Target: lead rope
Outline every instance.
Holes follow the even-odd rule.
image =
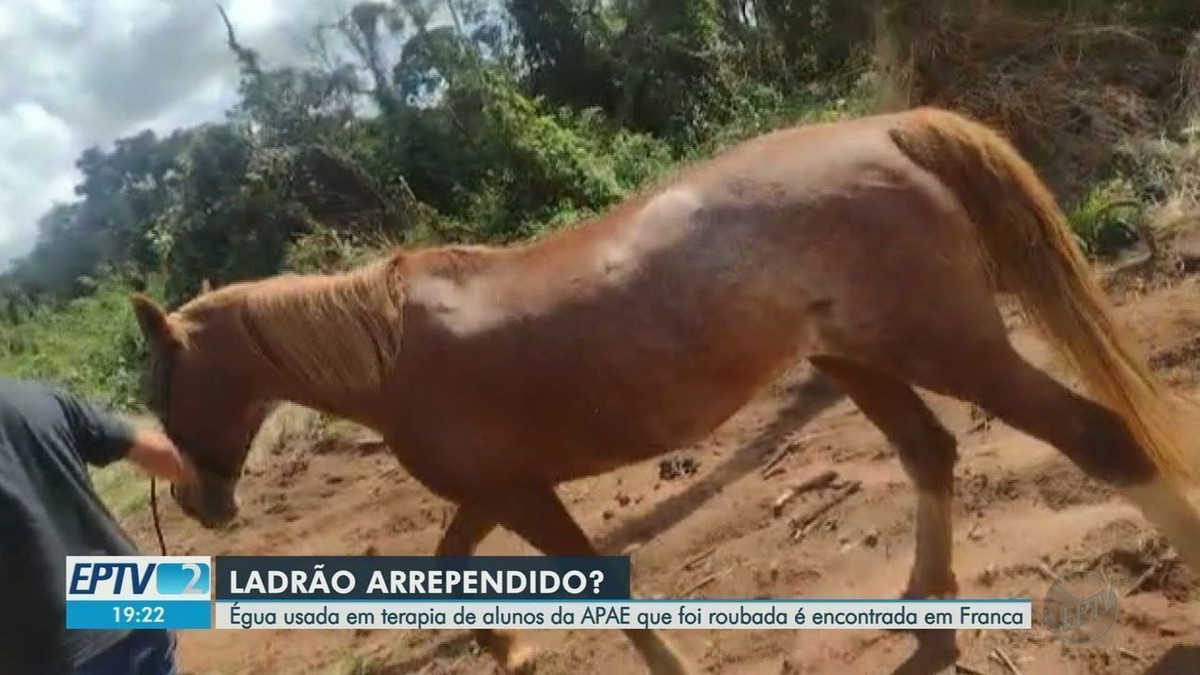
[[[156,478],[152,475],[150,479],[150,504],[152,512],[153,523],[162,556],[168,555],[160,519],[156,492]]]
[[[154,528],[160,548],[162,556],[166,557],[168,554],[163,533],[157,501],[156,476],[151,473],[150,480],[150,503]],[[154,407],[161,411],[160,418],[163,432],[166,433],[168,428],[167,422],[166,405],[159,405]],[[169,378],[167,382],[165,395],[162,400],[169,400]]]

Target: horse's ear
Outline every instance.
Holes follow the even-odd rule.
[[[134,313],[144,337],[151,346],[160,347],[177,344],[179,341],[178,336],[171,324],[167,313],[149,297],[141,293],[133,293],[130,297],[133,307]]]
[[[200,292],[202,294],[210,293],[213,289],[211,284],[208,278],[204,278],[202,282]]]

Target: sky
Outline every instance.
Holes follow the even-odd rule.
[[[208,120],[220,120],[236,99],[237,68],[225,41],[225,30],[214,0],[0,0],[0,155],[0,269],[10,259],[25,254],[33,244],[37,219],[56,201],[70,201],[79,175],[73,164],[83,149],[95,145],[108,148],[113,141],[148,127],[161,135]],[[349,3],[339,0],[221,0],[235,27],[240,42],[259,51],[267,66],[303,59],[310,27],[335,15]]]

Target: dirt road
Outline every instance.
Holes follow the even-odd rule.
[[[913,555],[913,494],[894,455],[878,432],[841,396],[799,367],[705,441],[676,454],[664,467],[656,460],[559,488],[586,530],[609,552],[632,550],[635,594],[645,597],[892,597],[902,589]],[[1085,648],[1067,648],[1043,631],[960,633],[960,663],[979,673],[1014,673],[997,655],[1001,652],[1024,675],[1075,673],[1200,673],[1200,608],[1188,602],[1192,579],[1132,508],[1078,472],[1051,448],[985,418],[959,402],[926,396],[960,442],[956,495],[956,567],[963,596],[1043,597],[1055,572],[1083,564],[1108,573],[1123,594],[1117,624],[1102,642]],[[172,503],[165,506],[165,528],[174,554],[431,554],[449,510],[376,448],[326,444],[312,449],[311,433],[276,422],[284,437],[255,452],[241,490],[244,511],[234,530],[220,537],[184,520]],[[493,673],[495,667],[460,632],[370,631],[210,632],[184,634],[181,661],[190,673]],[[890,673],[915,652],[913,637],[876,631],[731,631],[680,631],[671,635],[694,661],[710,673]],[[1119,311],[1171,385],[1193,393],[1200,384],[1200,280],[1193,277],[1125,303]],[[542,646],[537,673],[644,673],[619,632],[522,632],[522,639]],[[828,469],[863,488],[796,533],[796,525],[833,496],[830,490],[804,493],[775,516],[771,506],[787,486]],[[481,547],[483,553],[534,554],[531,548],[506,532],[496,532]],[[1045,348],[1018,327],[1013,334],[1023,352],[1046,364]],[[155,547],[147,513],[138,513],[131,524],[146,551]],[[764,476],[764,463],[783,450],[782,459]]]

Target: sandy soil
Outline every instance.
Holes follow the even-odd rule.
[[[644,597],[894,597],[905,583],[913,550],[913,493],[885,440],[847,400],[799,366],[702,443],[671,455],[667,472],[655,460],[559,488],[572,511],[606,552],[632,551],[635,593]],[[958,634],[960,672],[1045,674],[1078,673],[1200,673],[1200,613],[1190,601],[1192,578],[1131,507],[1085,477],[1051,448],[984,417],[958,401],[926,396],[961,444],[957,471],[955,557],[962,596],[1042,597],[1050,586],[1047,573],[1086,564],[1109,574],[1123,593],[1141,581],[1121,602],[1118,623],[1104,641],[1090,647],[1065,647],[1045,630]],[[386,452],[369,445],[319,443],[312,416],[289,411],[272,420],[242,482],[243,514],[231,532],[218,535],[186,521],[171,503],[164,504],[166,534],[173,553],[230,554],[430,554],[451,509],[408,476]],[[186,671],[198,673],[493,673],[496,667],[459,631],[212,631],[183,634],[181,659]],[[705,673],[892,673],[915,653],[913,636],[873,631],[729,631],[678,631],[669,635]],[[1161,373],[1176,387],[1194,394],[1200,381],[1200,283],[1193,277],[1133,297],[1120,310]],[[537,673],[644,673],[629,644],[617,632],[521,632],[520,639],[541,646]],[[787,486],[829,469],[863,487],[796,536],[794,523],[832,497],[829,490],[803,494],[775,517],[771,505]],[[484,542],[481,553],[536,554],[525,542],[501,530]],[[1045,364],[1045,347],[1018,326],[1013,337],[1030,358]],[[146,551],[156,550],[148,516],[142,511],[129,524]],[[766,461],[783,450],[785,456],[764,476]],[[998,650],[1011,659],[1015,671],[991,655]]]

